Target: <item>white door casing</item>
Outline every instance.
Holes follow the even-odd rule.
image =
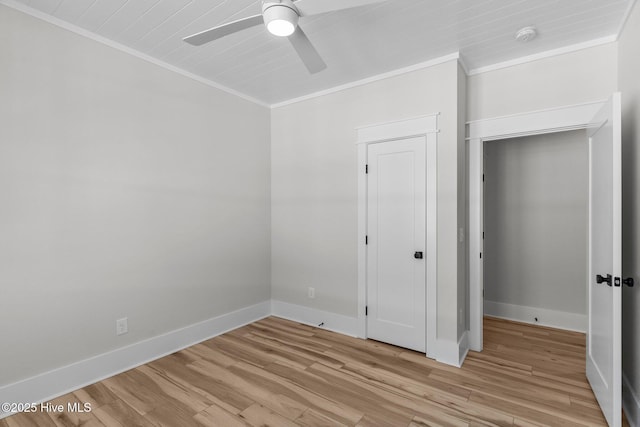
[[[589,249],[587,285],[588,289],[588,320],[586,365],[587,377],[606,419],[610,426],[621,426],[622,391],[621,316],[622,273],[621,248],[621,113],[620,93],[615,93],[595,116],[588,132],[589,142]]]
[[[366,165],[368,161],[368,144],[384,143],[399,144],[410,138],[423,138],[426,150],[426,182],[425,187],[426,201],[426,243],[423,262],[426,270],[426,291],[423,301],[426,308],[425,332],[426,338],[426,355],[435,359],[436,351],[436,332],[437,306],[436,302],[437,260],[437,224],[436,220],[437,206],[436,194],[437,190],[437,171],[436,167],[437,145],[437,114],[426,116],[375,125],[367,126],[356,129],[358,137],[356,142],[358,150],[358,252],[358,336],[362,338],[368,338],[367,319],[365,312],[368,303],[367,298],[367,246],[365,242],[368,224],[367,213],[368,206],[367,197],[368,190],[367,182]]]
[[[425,287],[426,283],[424,254],[425,250],[426,194],[426,142],[424,137],[414,137],[397,141],[368,144],[368,174],[367,215],[368,219],[367,246],[367,334],[370,338],[422,352],[426,351]]]

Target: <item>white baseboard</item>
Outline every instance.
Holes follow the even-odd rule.
[[[0,388],[0,402],[31,403],[39,403],[47,401],[141,365],[255,321],[270,315],[271,310],[270,301],[260,303],[219,316],[124,347],[50,371]],[[13,414],[0,410],[0,419]]]
[[[468,334],[466,330],[457,342],[443,339],[436,339],[436,345],[435,358],[438,362],[457,367],[461,367],[469,351],[468,340]]]
[[[587,325],[587,316],[581,314],[524,306],[484,300],[484,314],[490,316],[527,323],[581,332],[585,332]]]
[[[299,305],[276,300],[271,300],[271,311],[272,315],[286,319],[336,332],[354,337],[358,337],[359,326],[357,317],[351,317]]]
[[[630,426],[640,426],[640,398],[638,394],[634,389],[625,373],[623,371],[622,378],[622,384],[623,388],[622,395],[622,402],[625,415]]]
[[[463,334],[458,342],[458,346],[459,362],[458,366],[461,367],[469,351],[469,346],[468,331],[464,331],[464,333]]]

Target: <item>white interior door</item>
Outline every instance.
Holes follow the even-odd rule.
[[[426,350],[425,315],[425,264],[425,226],[426,150],[424,136],[397,141],[377,143],[368,145],[368,187],[367,210],[368,217],[367,240],[367,334],[370,338],[422,352]]]
[[[621,210],[621,113],[620,94],[616,92],[594,118],[589,133],[589,243],[588,308],[587,355],[586,359],[587,377],[609,425],[617,427],[621,425]]]

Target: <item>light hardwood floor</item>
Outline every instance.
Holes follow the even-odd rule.
[[[484,331],[485,349],[482,353],[471,352],[461,369],[437,363],[418,353],[370,340],[364,341],[277,318],[270,317],[56,399],[52,404],[91,403],[92,411],[84,414],[65,412],[61,414],[41,413],[15,415],[0,421],[0,427],[45,426],[222,426],[412,426],[441,425],[460,426],[607,425],[585,378],[585,338],[582,334],[486,318]]]

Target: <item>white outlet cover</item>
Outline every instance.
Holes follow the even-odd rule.
[[[116,322],[116,334],[119,335],[126,334],[128,331],[128,318],[124,317],[126,318],[117,319]]]

